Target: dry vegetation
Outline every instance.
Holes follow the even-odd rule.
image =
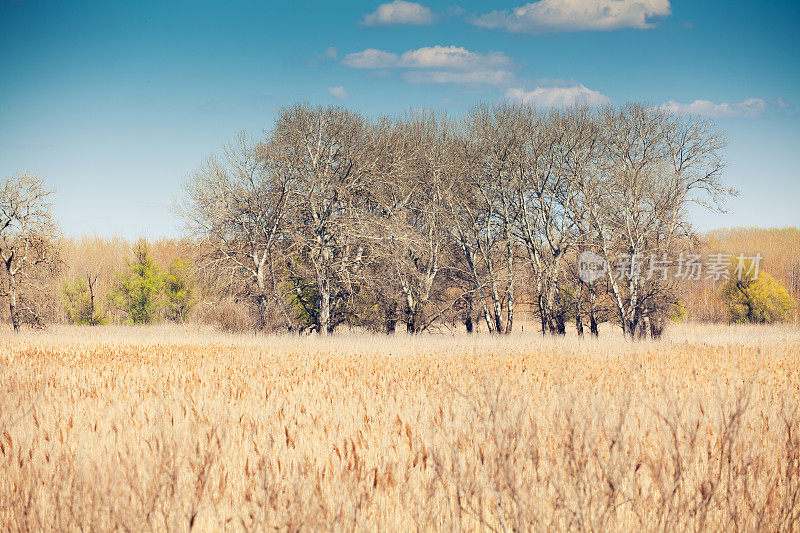
[[[603,340],[568,338],[542,339],[539,335],[483,336],[387,336],[312,338],[220,335],[204,329],[172,327],[140,328],[59,328],[0,337],[0,521],[4,530],[52,529],[67,530],[371,529],[602,530],[793,530],[800,515],[800,331],[790,328],[705,326],[672,328],[663,340],[630,343],[610,330]]]
[[[800,302],[800,228],[794,227],[764,229],[739,227],[720,229],[706,233],[701,236],[703,247],[697,252],[705,254],[722,253],[736,255],[743,254],[751,256],[758,254],[762,256],[760,268],[772,275],[783,284],[793,299]],[[687,319],[699,321],[727,321],[724,303],[719,296],[719,285],[710,280],[704,279],[691,283],[687,288],[686,301]],[[796,308],[793,317],[794,326],[800,325],[800,308]]]

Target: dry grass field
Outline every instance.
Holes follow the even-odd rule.
[[[55,327],[47,331],[0,335],[0,522],[4,531],[32,530],[387,530],[796,530],[800,513],[800,330],[768,327],[675,326],[662,341],[627,342],[610,330],[602,339],[542,339],[539,335],[485,336],[335,336],[330,339],[226,335],[192,328]]]

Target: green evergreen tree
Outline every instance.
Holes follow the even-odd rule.
[[[127,312],[131,321],[135,324],[149,324],[157,320],[161,306],[160,300],[163,282],[158,267],[150,255],[150,250],[146,241],[142,239],[136,244],[134,252],[135,256],[134,260],[128,263],[127,271],[117,277],[116,285],[109,296],[113,304]]]
[[[186,321],[196,302],[194,293],[195,285],[190,264],[181,258],[176,258],[169,266],[163,277],[162,283],[164,294],[164,309],[166,318],[176,322],[182,322]]]

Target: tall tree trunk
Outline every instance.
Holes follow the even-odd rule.
[[[550,322],[550,318],[549,311],[546,304],[546,299],[543,293],[540,292],[538,298],[538,303],[541,325],[541,329],[543,337],[549,332]]]
[[[582,282],[578,281],[578,292],[576,300],[576,329],[578,336],[582,337],[584,333],[584,329],[582,319],[582,310],[583,290],[583,286]]]
[[[93,280],[91,275],[87,275],[87,281],[90,297],[90,309],[89,324],[93,326],[96,325],[95,320],[95,306],[94,302],[95,298],[94,291],[94,287],[95,281]]]
[[[472,279],[476,294],[480,287],[480,282],[475,264],[473,252],[463,233],[459,232],[462,249],[463,251],[472,275]],[[487,327],[487,332],[492,333],[492,323],[485,295],[481,296],[483,316]]]
[[[560,310],[554,314],[554,329],[556,334],[561,335],[566,335],[566,328],[564,316],[563,312],[564,311]]]
[[[405,311],[407,332],[412,334],[417,332],[418,320],[418,311],[419,303],[406,278],[401,273],[400,278],[402,288],[406,298],[406,306]]]
[[[526,242],[526,249],[528,252],[530,265],[536,279],[536,284],[535,293],[537,297],[538,310],[540,315],[542,336],[547,335],[546,326],[547,322],[546,311],[544,308],[543,292],[542,271],[540,266],[540,262],[531,242]]]
[[[507,313],[505,333],[507,334],[511,332],[513,328],[515,295],[514,292],[515,287],[514,284],[514,260],[513,249],[510,238],[507,231],[507,258],[509,274],[509,278],[507,292]]]
[[[656,313],[651,313],[650,320],[650,334],[653,339],[658,339],[662,336],[666,320],[664,313],[659,311],[654,312]]]
[[[598,338],[599,335],[599,329],[596,317],[596,312],[595,308],[596,300],[596,294],[594,290],[590,290],[589,303],[590,307],[589,310],[590,330],[591,334]]]
[[[266,288],[266,279],[265,258],[256,262],[256,277],[257,289],[256,302],[258,311],[259,329],[264,329],[268,322],[268,318],[267,314],[268,310],[268,303],[269,297]]]
[[[557,311],[555,309],[555,300],[558,289],[557,280],[552,278],[552,271],[547,280],[546,307],[548,315],[549,332],[552,334],[560,333],[557,325],[558,323],[558,315],[562,314],[561,310]],[[563,318],[561,320],[563,323]]]
[[[637,339],[645,339],[649,332],[649,319],[647,313],[645,313],[644,316],[640,317],[637,326]]]
[[[549,333],[554,334],[561,334],[556,315],[558,314],[563,315],[563,310],[555,311],[555,302],[558,291],[558,276],[560,260],[563,254],[562,252],[556,252],[553,258],[553,264],[548,269],[544,279],[545,302],[546,318]],[[563,316],[559,319],[563,324]]]
[[[256,296],[256,302],[258,310],[259,329],[265,329],[267,325],[267,317],[268,303],[269,297],[265,294],[261,293]]]
[[[493,297],[493,314],[494,326],[495,332],[499,334],[503,332],[502,317],[502,307],[499,298],[496,294]]]
[[[624,321],[625,326],[623,331],[625,336],[633,340],[637,339],[640,332],[641,325],[641,321],[636,308],[632,308],[627,317]]]
[[[17,311],[17,299],[16,274],[15,270],[12,266],[13,254],[7,258],[3,258],[3,265],[5,266],[9,284],[8,292],[10,313],[13,329],[16,334],[19,330],[19,319]]]
[[[483,310],[484,319],[486,324],[488,333],[493,333],[493,324],[490,315],[489,309],[487,303],[485,296],[482,300]]]
[[[17,293],[15,276],[9,273],[9,303],[11,319],[14,332],[17,333],[20,327],[19,318],[17,310]]]
[[[623,330],[623,334],[626,338],[628,335],[628,325],[626,309],[624,304],[619,286],[611,268],[607,268],[606,273],[611,291],[617,309],[617,313]],[[602,255],[609,265],[611,264],[609,252],[606,238],[603,232],[600,232],[602,251]]]
[[[327,278],[323,278],[320,282],[318,289],[319,289],[319,329],[318,333],[324,336],[328,335],[330,326],[331,310],[331,296],[329,280]]]
[[[466,302],[465,319],[464,321],[467,333],[472,334],[474,329],[473,316],[473,294],[471,293],[466,297]]]
[[[406,324],[407,332],[411,334],[417,333],[418,325],[418,320],[417,312],[415,307],[406,307]]]
[[[397,316],[396,314],[397,310],[397,302],[393,301],[385,307],[385,328],[386,334],[394,334],[396,330]]]
[[[639,331],[641,315],[641,304],[639,300],[639,290],[640,286],[639,279],[639,269],[636,263],[638,259],[637,248],[634,246],[631,251],[631,259],[629,289],[630,300],[627,312],[627,317],[629,322],[628,329],[629,336],[633,339],[637,338]]]
[[[487,272],[489,278],[490,288],[490,294],[492,301],[492,313],[493,331],[499,334],[503,332],[502,321],[502,306],[497,287],[497,283],[495,279],[493,266],[491,258],[487,256],[486,260]]]
[[[515,312],[514,303],[513,281],[511,288],[508,294],[507,309],[507,315],[506,322],[505,333],[511,333],[513,329],[514,317],[514,310]]]

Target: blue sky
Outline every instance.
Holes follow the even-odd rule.
[[[339,103],[372,115],[397,113],[412,107],[438,108],[459,114],[478,101],[525,100],[541,105],[640,101],[713,117],[728,138],[726,182],[742,192],[729,203],[730,214],[695,213],[696,226],[703,229],[734,225],[778,226],[800,225],[800,119],[797,112],[800,101],[800,4],[783,2],[628,0],[560,0],[484,2],[295,2],[63,2],[0,0],[0,178],[22,171],[38,173],[56,190],[55,211],[66,235],[94,234],[154,237],[180,235],[180,223],[170,211],[184,177],[242,129],[255,136],[271,125],[279,107],[296,102]]]

